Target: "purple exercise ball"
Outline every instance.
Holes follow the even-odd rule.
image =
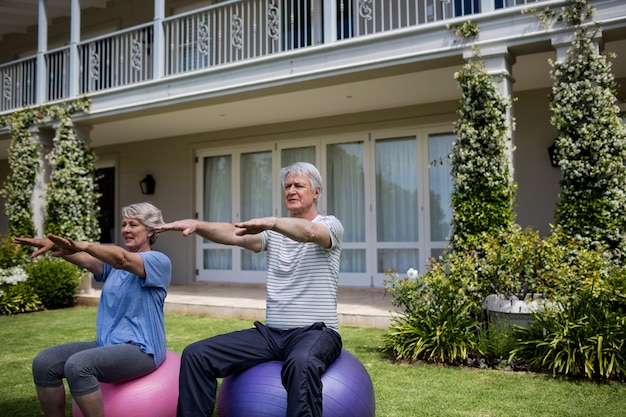
[[[223,379],[218,398],[218,417],[243,417],[247,416],[264,417],[285,417],[287,408],[287,393],[281,382],[281,374],[282,362],[276,361],[270,361],[255,366],[239,374],[230,376]],[[372,381],[367,371],[360,361],[351,353],[346,350],[342,350],[341,354],[322,376],[323,392],[323,417],[375,417],[375,399]]]

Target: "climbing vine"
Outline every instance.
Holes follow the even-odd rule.
[[[450,243],[453,248],[465,248],[483,237],[494,236],[514,225],[514,202],[516,187],[512,180],[509,156],[509,125],[507,113],[511,100],[499,92],[492,75],[488,74],[477,50],[474,57],[454,76],[463,92],[458,109],[459,118],[455,126],[457,135],[451,159],[454,188],[452,196],[453,216]]]
[[[551,122],[559,131],[555,144],[558,164],[561,170],[561,192],[555,215],[557,227],[570,238],[578,239],[592,249],[608,247],[617,260],[626,261],[626,194],[622,191],[626,180],[626,129],[619,113],[615,79],[611,71],[610,56],[602,55],[594,41],[596,25],[585,21],[593,16],[593,10],[585,0],[577,0],[557,14],[547,10],[547,16],[559,22],[564,22],[575,27],[574,40],[568,48],[565,58],[559,62],[552,61],[551,75],[554,81],[550,96]]]
[[[53,149],[47,157],[51,167],[50,180],[46,187],[46,196],[47,208],[44,233],[57,233],[80,240],[96,239],[99,235],[97,219],[98,209],[96,202],[98,195],[95,184],[94,171],[94,155],[83,140],[77,138],[72,121],[72,115],[79,112],[88,112],[90,104],[86,97],[62,103],[24,109],[0,118],[0,126],[7,126],[13,139],[9,149],[10,173],[0,192],[6,199],[6,210],[9,222],[9,234],[15,236],[33,236],[36,232],[33,217],[32,197],[37,173],[42,167],[40,161],[41,145],[34,140],[30,131],[32,127],[58,123],[57,133],[53,141]]]

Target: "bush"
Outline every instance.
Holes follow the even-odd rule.
[[[573,240],[564,246],[552,246],[550,251],[543,252],[543,269],[536,284],[557,307],[533,315],[533,321],[530,329],[516,328],[516,336],[520,341],[518,346],[510,356],[528,360],[531,365],[558,374],[597,379],[625,379],[626,375],[626,268],[612,263],[610,251],[601,249],[597,250],[587,249],[579,241]]]
[[[27,282],[33,289],[42,302],[45,308],[52,309],[71,307],[75,304],[75,293],[80,283],[83,271],[76,266],[62,259],[48,256],[43,256],[35,259],[32,263],[27,264],[26,268],[29,278]]]
[[[28,277],[25,271],[21,265],[27,258],[26,251],[19,245],[14,244],[10,238],[6,237],[0,237],[0,315],[5,315],[40,310],[41,303],[31,287],[25,283]]]
[[[40,309],[42,304],[32,288],[26,282],[19,282],[14,285],[0,285],[4,289],[0,289],[0,315],[8,315],[12,314],[36,311]]]
[[[30,252],[28,248],[18,244],[15,244],[10,237],[0,235],[0,268],[9,268],[22,265],[27,261]]]
[[[477,350],[478,319],[481,311],[481,298],[475,257],[462,255],[457,252],[452,252],[445,257],[445,261],[432,261],[428,271],[415,279],[406,278],[400,279],[394,270],[387,273],[392,278],[386,285],[386,291],[392,295],[392,304],[401,309],[401,314],[395,318],[384,338],[383,350],[398,359],[414,360],[419,359],[436,362],[447,362],[454,363],[467,359],[470,352]]]

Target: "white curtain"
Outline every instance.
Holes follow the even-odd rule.
[[[327,181],[326,193],[328,213],[336,216],[342,223],[344,227],[344,243],[356,243],[365,242],[365,191],[364,168],[364,145],[362,141],[354,143],[332,144],[327,146]],[[365,249],[344,249],[341,258],[341,272],[366,272],[366,256]]]
[[[241,185],[240,189],[241,213],[241,220],[247,220],[255,218],[270,216],[272,215],[272,152],[259,152],[257,153],[246,153],[241,155],[240,170]],[[267,266],[265,252],[257,253],[245,250],[243,250],[241,260],[241,269],[258,271],[262,270],[266,270]]]
[[[419,242],[418,228],[419,224],[417,142],[415,137],[403,137],[376,141],[375,149],[376,173],[376,190],[377,242]],[[388,248],[378,250],[378,272],[384,272],[391,267],[399,271],[405,271],[412,267],[417,267],[419,252],[417,248],[412,249]]]
[[[203,220],[219,222],[232,222],[232,159],[230,155],[209,157],[204,158],[204,191],[203,200],[204,206]],[[205,249],[203,252],[203,265],[205,269],[215,269],[228,270],[232,269],[232,249]]]
[[[416,138],[412,137],[395,139],[381,140],[376,143],[376,194],[377,216],[377,242],[418,242],[417,162]]]

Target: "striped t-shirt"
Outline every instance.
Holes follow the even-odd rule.
[[[330,232],[332,246],[327,249],[313,243],[304,243],[295,241],[279,233],[272,231],[265,231],[261,233],[263,248],[267,253],[267,262],[268,266],[267,277],[266,319],[266,325],[273,328],[286,329],[308,326],[316,322],[324,322],[327,327],[338,330],[337,301],[338,277],[340,265],[340,258],[344,229],[340,221],[333,216],[318,216],[312,222],[324,224]]]

